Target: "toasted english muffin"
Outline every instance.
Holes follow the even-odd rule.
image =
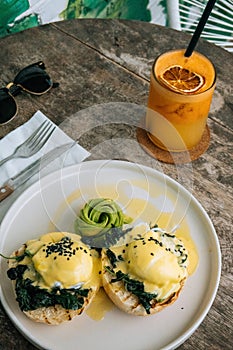
[[[38,239],[27,242],[12,254],[8,262],[9,268],[8,273],[8,277],[12,279],[17,301],[21,310],[32,320],[52,325],[57,325],[63,322],[72,320],[76,316],[81,314],[89,305],[99,289],[100,283],[99,270],[97,252],[91,250],[79,240],[77,235],[66,233],[55,232],[44,235]]]
[[[144,316],[156,313],[175,302],[178,297],[187,277],[188,254],[182,242],[175,237],[160,231],[150,231],[140,238],[120,247],[113,247],[109,249],[103,249],[101,258],[102,262],[102,272],[103,286],[106,293],[116,306],[122,310],[130,314],[140,316]]]

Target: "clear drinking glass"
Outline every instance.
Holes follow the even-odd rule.
[[[160,148],[174,152],[178,152],[190,150],[200,142],[205,129],[216,81],[216,74],[215,69],[210,60],[203,55],[194,51],[190,57],[184,57],[185,50],[173,50],[160,55],[155,61],[152,68],[148,104],[148,108],[146,116],[146,128],[149,137],[154,144]],[[166,80],[168,78],[168,85]]]

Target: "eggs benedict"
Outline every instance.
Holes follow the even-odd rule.
[[[107,294],[117,307],[130,314],[144,316],[155,313],[174,302],[177,298],[181,290],[188,275],[187,271],[188,261],[188,253],[183,244],[175,235],[168,234],[158,228],[150,230],[140,237],[122,246],[117,246],[102,250],[102,266],[103,286]]]
[[[90,303],[97,292],[100,284],[100,269],[98,253],[80,241],[80,237],[74,234],[63,232],[52,232],[44,235],[37,239],[27,241],[20,249],[14,252],[8,261],[9,264],[8,277],[13,280],[17,300],[20,308],[27,316],[35,321],[54,325],[70,320],[77,315],[80,315],[83,311]]]

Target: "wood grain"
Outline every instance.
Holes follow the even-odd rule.
[[[200,158],[178,170],[173,164],[158,163],[136,145],[136,130],[144,109],[136,108],[133,112],[133,120],[127,119],[114,123],[114,116],[101,120],[101,112],[96,108],[96,113],[81,112],[92,106],[114,104],[117,119],[124,104],[133,104],[137,106],[145,106],[147,101],[150,71],[153,61],[158,54],[169,49],[186,47],[190,39],[190,35],[152,24],[134,21],[102,20],[72,20],[46,25],[0,39],[1,83],[2,87],[10,82],[18,71],[28,64],[42,59],[47,67],[47,71],[55,81],[59,82],[59,87],[42,96],[38,97],[23,93],[16,97],[19,110],[17,116],[11,123],[0,127],[0,138],[26,121],[39,109],[71,136],[79,140],[80,144],[92,152],[91,159],[111,157],[133,161],[157,168],[185,185],[203,206],[213,222],[220,242],[222,255],[222,273],[218,293],[208,314],[195,333],[181,346],[178,350],[223,350],[232,349],[233,339],[232,314],[232,239],[233,175],[232,171],[233,161],[233,91],[232,78],[233,54],[200,39],[197,50],[208,56],[214,63],[217,73],[217,85],[208,122],[211,136],[209,148]],[[36,348],[19,334],[1,307],[0,312],[0,349],[32,350]],[[116,148],[113,154],[111,144]],[[130,147],[132,141],[135,147]],[[181,172],[185,175],[181,178]]]

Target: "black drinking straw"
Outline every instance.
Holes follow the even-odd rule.
[[[194,33],[186,50],[184,56],[186,57],[190,57],[197,43],[205,25],[212,10],[216,1],[217,0],[209,0],[207,4],[199,22]]]

